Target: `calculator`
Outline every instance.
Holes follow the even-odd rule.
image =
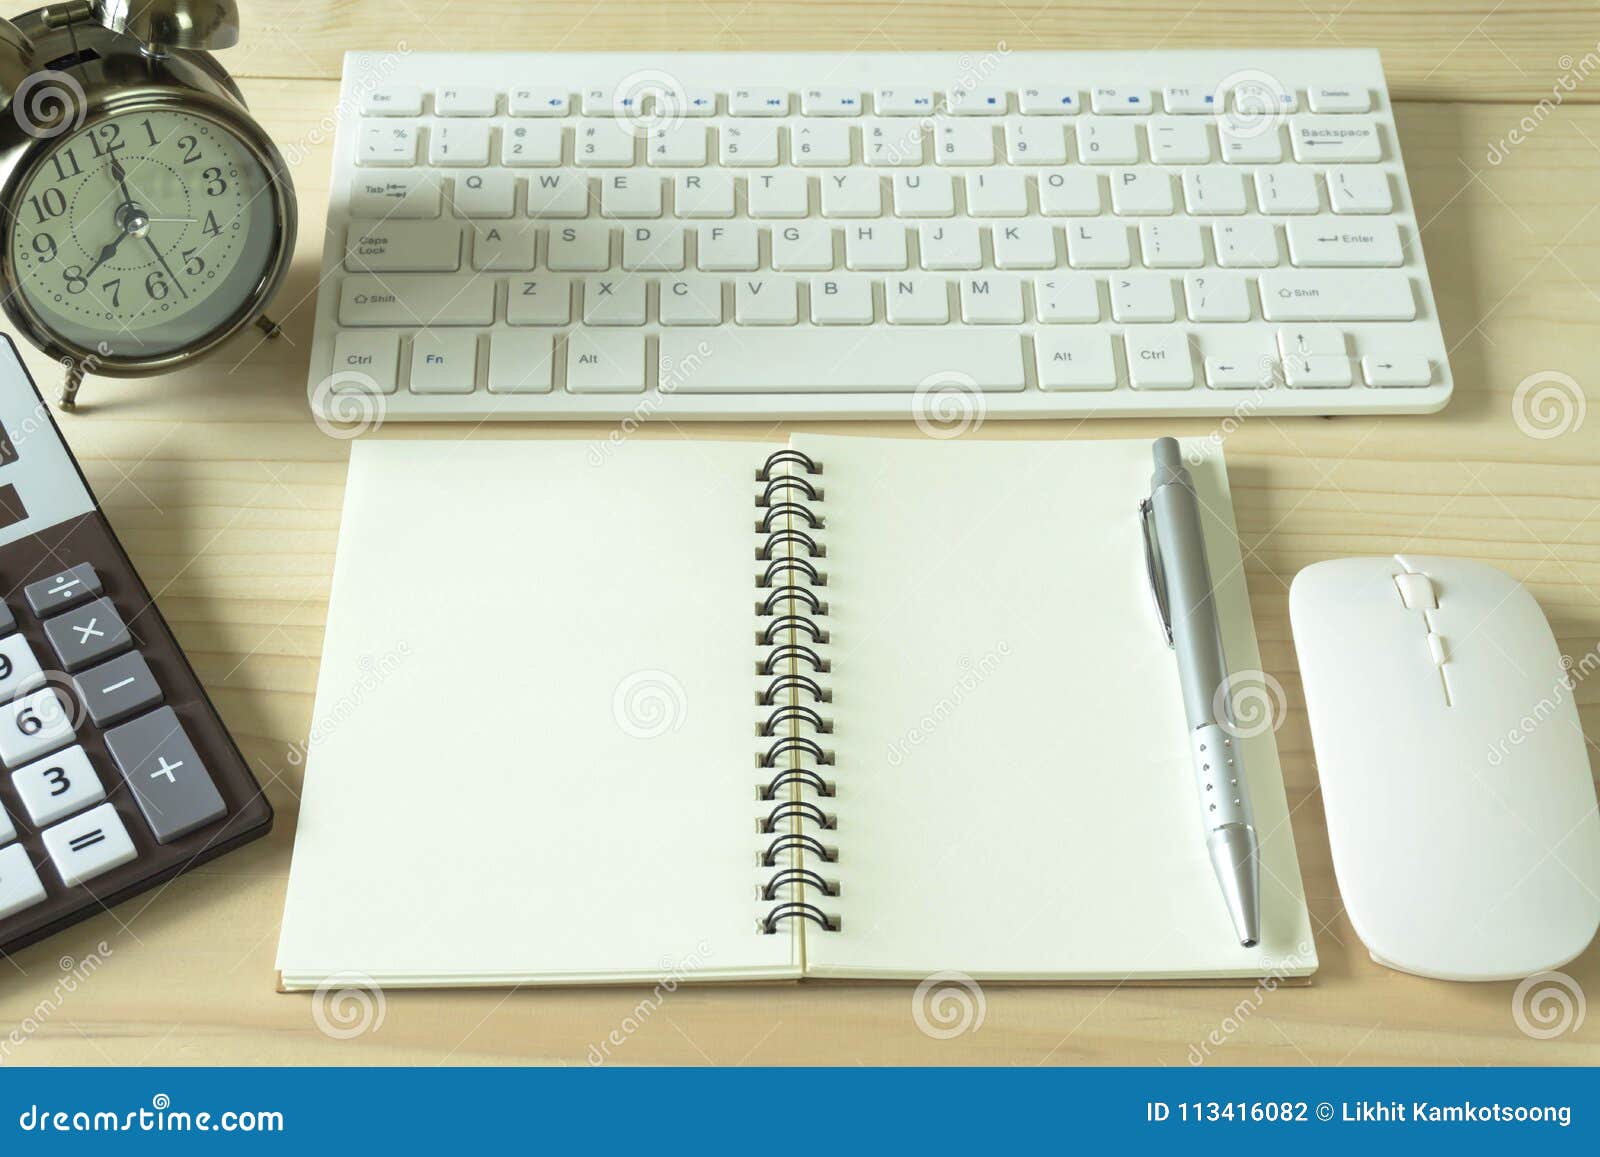
[[[6,955],[270,831],[273,811],[103,514],[9,337],[0,352],[0,741],[0,953]]]

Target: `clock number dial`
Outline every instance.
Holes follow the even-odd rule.
[[[55,142],[27,176],[6,241],[20,292],[35,320],[73,346],[128,357],[161,356],[198,343],[239,317],[265,278],[276,248],[279,226],[269,178],[253,153],[221,123],[189,112],[157,109],[97,121]]]

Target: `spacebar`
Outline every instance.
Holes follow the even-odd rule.
[[[986,391],[1013,391],[1025,388],[1021,338],[1015,332],[951,328],[898,331],[806,327],[766,330],[749,327],[726,327],[714,330],[663,331],[660,336],[661,386],[664,391],[688,394],[841,393],[914,392],[925,386],[931,389],[965,388]]]

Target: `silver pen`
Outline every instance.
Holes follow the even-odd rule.
[[[1241,753],[1226,725],[1230,723],[1226,664],[1202,534],[1200,503],[1175,438],[1160,438],[1153,445],[1154,470],[1150,497],[1140,503],[1146,567],[1167,642],[1174,649],[1188,725],[1204,834],[1218,884],[1242,945],[1253,948],[1260,940],[1259,848]]]

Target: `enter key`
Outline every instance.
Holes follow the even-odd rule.
[[[1380,218],[1352,221],[1347,217],[1323,215],[1288,221],[1286,225],[1291,262],[1297,267],[1396,267],[1403,264],[1404,256],[1398,229],[1393,221]]]

